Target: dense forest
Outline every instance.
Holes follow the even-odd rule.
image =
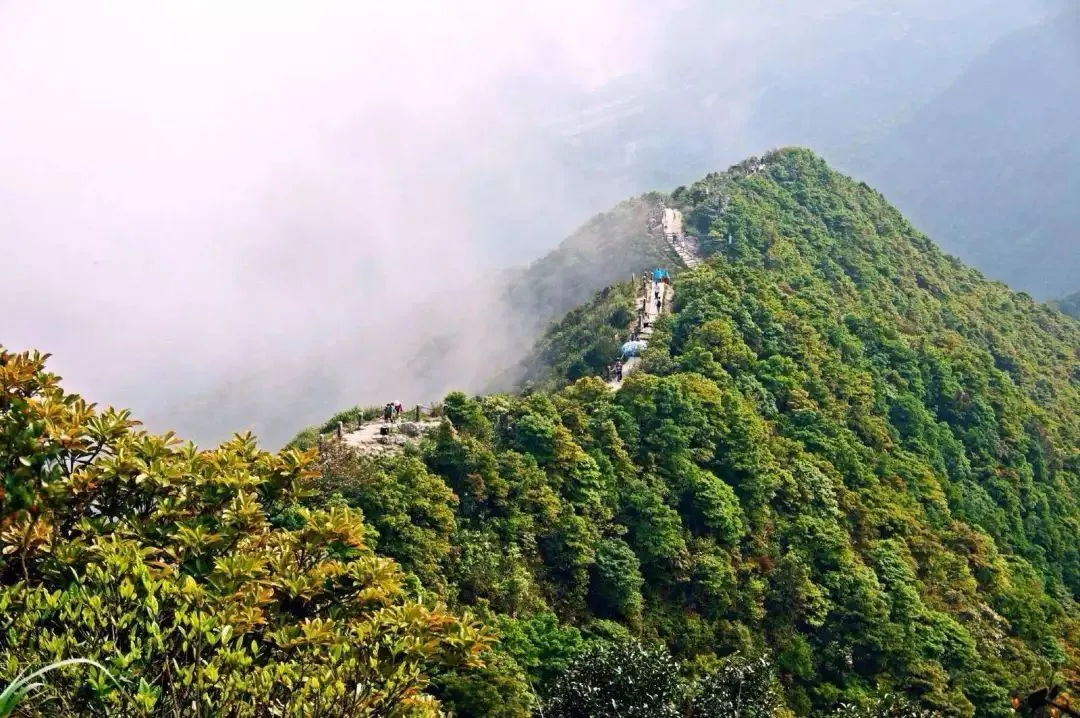
[[[615,393],[594,374],[612,336],[629,324],[633,291],[618,283],[551,326],[534,353],[527,387],[477,398],[451,392],[436,408],[439,426],[397,455],[366,456],[330,437],[304,433],[280,454],[261,453],[247,436],[208,451],[142,432],[124,412],[97,412],[63,391],[36,354],[0,355],[0,465],[4,470],[0,539],[0,681],[59,658],[93,657],[116,678],[78,665],[62,668],[26,714],[214,715],[357,715],[566,716],[1010,716],[1009,692],[1072,679],[1080,636],[1080,324],[944,255],[874,190],[833,172],[810,151],[786,150],[765,157],[762,171],[717,173],[672,194],[709,261],[674,277],[674,311],[659,322],[639,371]]]

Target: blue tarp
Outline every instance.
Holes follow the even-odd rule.
[[[623,357],[629,357],[640,356],[647,346],[647,342],[642,340],[635,341],[630,341],[623,344],[621,350]]]
[[[653,270],[653,282],[659,282],[664,280],[664,279],[669,277],[667,270],[658,268]]]

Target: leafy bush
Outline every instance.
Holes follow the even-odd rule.
[[[555,685],[552,697],[546,706],[545,715],[555,718],[676,718],[680,713],[683,691],[678,672],[678,664],[666,650],[649,648],[639,643],[599,644],[585,651]]]
[[[561,627],[555,614],[546,613],[527,618],[502,617],[499,623],[501,637],[499,648],[513,657],[517,663],[527,671],[533,684],[542,687],[550,687],[570,666],[586,645],[580,632],[575,627]]]
[[[613,327],[619,329],[626,329],[634,318],[632,311],[628,307],[622,306],[618,306],[611,314],[609,318],[609,324]]]
[[[644,582],[640,572],[640,565],[637,557],[631,548],[622,540],[611,538],[603,541],[597,550],[594,568],[594,576],[590,584],[594,595],[593,604],[599,615],[622,618],[639,623],[642,606],[641,588]]]
[[[78,655],[108,666],[126,686],[122,692],[102,677],[84,684],[64,670],[55,677],[49,711],[144,716],[187,714],[254,716],[318,714],[324,716],[435,715],[439,704],[424,691],[431,671],[478,667],[492,637],[470,617],[456,618],[439,605],[421,605],[406,596],[401,569],[369,548],[360,514],[347,508],[309,509],[295,505],[300,483],[314,473],[308,456],[291,450],[274,455],[259,451],[249,435],[207,451],[138,430],[127,412],[108,410],[98,413],[77,396],[64,393],[39,354],[14,354],[0,350],[0,465],[4,478],[0,510],[0,678],[13,680],[20,668]]]
[[[286,444],[285,449],[295,449],[299,451],[305,451],[314,448],[318,445],[319,437],[319,431],[317,427],[308,427],[299,432]]]
[[[771,664],[765,657],[750,658],[738,655],[726,659],[716,671],[699,682],[690,706],[690,714],[699,718],[710,718],[714,716],[729,716],[733,718],[773,718],[783,703],[778,683]]]
[[[330,433],[336,431],[338,424],[342,424],[345,429],[355,429],[359,424],[382,416],[382,407],[370,407],[356,406],[337,413],[328,420],[318,429],[318,433]]]
[[[920,708],[898,694],[887,694],[872,700],[867,705],[842,704],[831,714],[831,718],[939,718],[940,714]]]

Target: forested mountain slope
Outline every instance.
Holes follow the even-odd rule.
[[[610,655],[594,647],[629,638],[661,645],[681,662],[683,687],[676,690],[674,672],[658,668],[648,675],[663,686],[612,694],[614,701],[652,702],[642,715],[718,715],[701,706],[731,705],[745,687],[739,656],[764,656],[753,693],[767,714],[823,715],[844,703],[871,705],[877,696],[896,691],[937,716],[1011,716],[1007,693],[1076,667],[1080,609],[1080,328],[1075,322],[944,255],[874,190],[837,174],[807,150],[785,150],[765,157],[760,172],[714,175],[673,193],[711,260],[675,277],[675,313],[660,322],[643,365],[617,393],[588,376],[554,393],[446,397],[446,423],[405,455],[370,460],[329,444],[311,502],[342,502],[361,509],[374,529],[374,544],[453,606],[475,606],[504,636],[482,680],[450,673],[436,679],[435,693],[464,714],[525,715],[530,684],[555,715],[568,715],[567,695],[603,697],[618,681],[606,673]],[[616,287],[560,322],[559,332],[583,331],[609,314],[622,295]],[[640,655],[616,665],[636,671]]]
[[[409,363],[417,377],[440,377],[439,393],[443,391],[450,376],[466,376],[459,366],[450,371],[441,368],[446,357],[469,352],[476,347],[482,348],[482,358],[473,361],[471,371],[480,378],[464,387],[488,392],[510,389],[529,375],[529,363],[521,358],[553,320],[590,299],[595,293],[632,274],[654,266],[673,266],[680,261],[664,240],[661,229],[661,193],[649,193],[619,203],[609,210],[595,215],[551,251],[526,267],[509,270],[488,278],[483,287],[488,300],[474,303],[466,293],[458,319],[499,337],[468,337],[469,343],[463,345],[463,333],[458,323],[452,321],[410,358]]]
[[[1046,299],[1073,290],[1080,267],[1076,229],[1080,216],[1075,199],[1080,181],[1080,59],[1075,42],[1080,30],[1080,14],[1075,8],[1039,25],[1018,31],[998,42],[948,89],[920,110],[910,121],[855,154],[844,163],[872,182],[947,249],[991,275]]]
[[[463,716],[603,716],[852,715],[1010,716],[1009,692],[1036,687],[1054,673],[1075,684],[1080,630],[1080,323],[947,257],[871,188],[837,174],[810,151],[784,149],[672,193],[709,261],[674,277],[674,311],[659,321],[641,366],[617,391],[591,375],[567,384],[581,342],[629,306],[633,294],[618,283],[567,315],[545,338],[554,392],[446,396],[426,430],[396,453],[368,456],[325,436],[316,452],[266,454],[245,436],[208,451],[142,432],[126,412],[100,411],[63,392],[38,355],[0,351],[0,683],[59,658],[82,657],[106,662],[124,691],[76,665],[53,675],[46,700],[26,705],[27,716],[57,712],[165,716],[194,703],[213,715],[435,716],[444,708]]]
[[[515,352],[503,366],[491,368],[500,370],[488,385],[488,390],[507,390],[524,379],[536,377],[540,360],[534,354],[523,357],[524,352],[541,336],[549,323],[587,301],[602,289],[604,297],[609,297],[609,286],[656,266],[680,266],[680,261],[663,238],[661,223],[663,194],[649,193],[620,203],[610,210],[595,216],[552,251],[519,272],[510,274],[505,286],[505,311],[518,319],[518,340]],[[598,357],[591,367],[595,369],[609,361],[614,341],[612,330],[601,338],[602,348],[595,349]],[[582,353],[587,353],[597,337],[582,337]]]

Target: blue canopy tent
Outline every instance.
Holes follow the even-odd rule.
[[[643,351],[647,348],[647,342],[642,340],[636,340],[634,341],[629,341],[623,344],[621,350],[623,357],[635,357],[640,356]]]
[[[656,268],[653,272],[653,282],[660,282],[669,280],[669,275],[666,269]]]

